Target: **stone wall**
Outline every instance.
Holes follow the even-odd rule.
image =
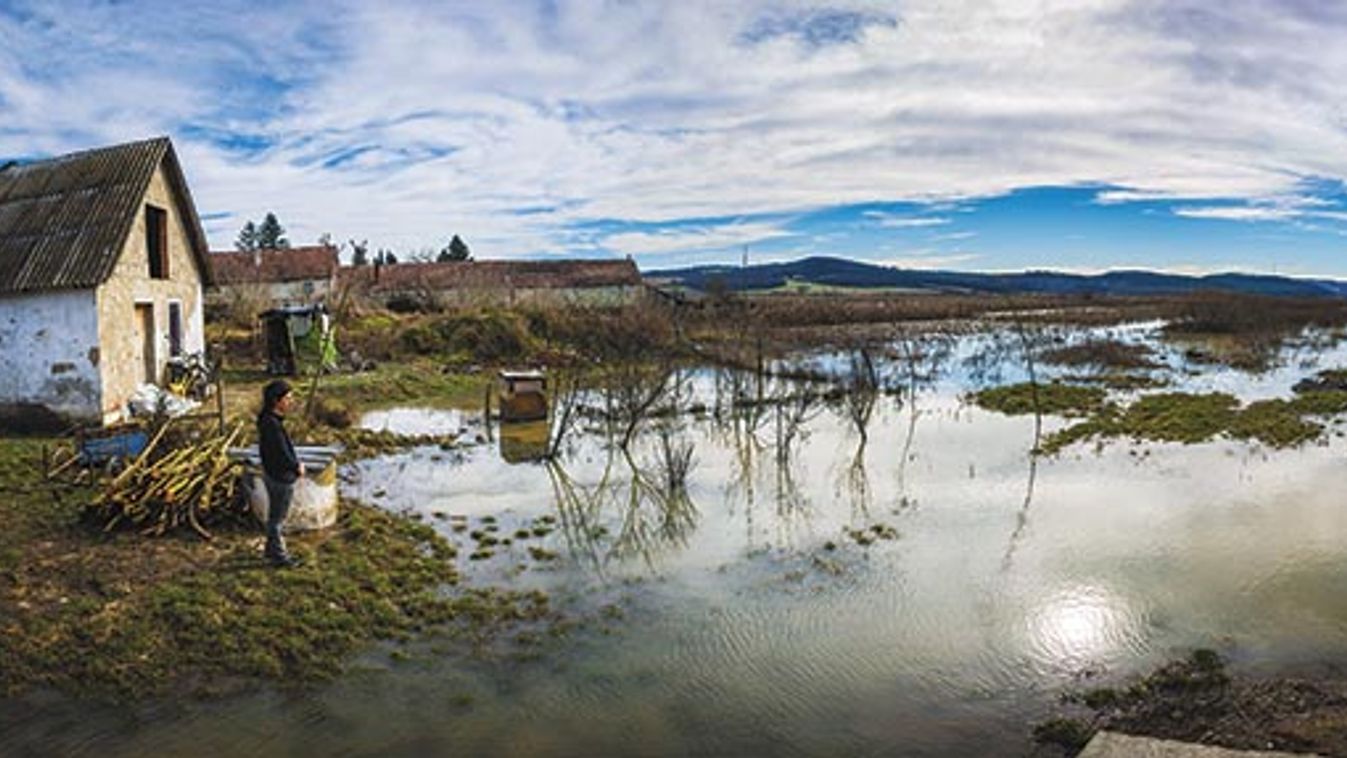
[[[207,304],[215,307],[228,308],[237,303],[251,303],[262,309],[292,305],[299,306],[315,304],[329,299],[333,281],[329,278],[280,282],[253,282],[218,286],[206,291]]]
[[[169,301],[181,301],[183,316],[183,350],[188,353],[200,351],[204,346],[203,302],[200,271],[191,249],[190,240],[180,209],[175,201],[161,166],[155,173],[124,246],[115,271],[97,291],[98,329],[103,356],[101,367],[102,389],[101,410],[105,422],[115,420],[141,381],[142,368],[136,359],[135,305],[153,304],[155,339],[155,363],[160,381],[169,355]],[[145,203],[167,211],[169,279],[150,279],[146,233]]]
[[[86,421],[101,421],[101,374],[102,352],[100,348],[96,300],[93,290],[84,290],[0,297],[0,398],[0,405],[22,405],[39,404],[65,416]]]

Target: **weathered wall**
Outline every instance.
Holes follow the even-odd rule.
[[[161,166],[155,173],[113,273],[98,290],[98,330],[103,352],[101,371],[103,392],[102,409],[105,421],[110,421],[120,413],[140,382],[141,367],[136,360],[135,304],[153,303],[155,336],[155,361],[159,379],[163,379],[164,367],[169,355],[168,304],[171,299],[183,302],[183,350],[189,353],[202,350],[204,346],[203,301],[200,272],[191,250],[188,233],[180,210],[175,202]],[[168,212],[169,279],[150,279],[146,239],[144,206],[147,202]]]
[[[645,295],[644,286],[624,285],[566,288],[522,288],[488,287],[457,288],[441,290],[432,295],[443,305],[451,307],[477,307],[531,305],[558,307],[571,306],[604,307],[615,307],[641,304]],[[382,294],[381,299],[386,302],[395,298],[397,293]],[[405,293],[413,298],[425,296],[424,292]]]
[[[0,404],[41,404],[60,414],[95,422],[101,418],[100,375],[101,355],[95,293],[91,290],[0,297],[0,387]]]
[[[613,307],[638,304],[644,293],[643,287],[638,286],[618,285],[616,286],[573,288],[521,289],[515,291],[515,302],[520,303],[531,303],[551,305],[572,305],[606,307]]]
[[[332,283],[330,278],[319,279],[264,283],[249,283],[234,285],[220,285],[206,292],[207,302],[214,306],[227,307],[238,301],[248,302],[259,301],[261,307],[266,308],[293,305],[298,306],[314,304],[326,300],[331,290]]]

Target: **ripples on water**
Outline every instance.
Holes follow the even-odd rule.
[[[459,543],[448,516],[497,516],[503,536],[550,514],[560,527],[548,537],[503,548],[498,557],[463,567],[477,576],[621,601],[627,614],[614,636],[578,636],[559,654],[534,664],[471,664],[433,659],[386,674],[356,675],[299,701],[260,697],[192,710],[109,743],[133,753],[148,744],[171,750],[211,744],[226,752],[445,752],[512,755],[639,754],[980,754],[993,744],[1021,752],[1030,721],[1084,675],[1114,676],[1146,668],[1191,646],[1206,645],[1267,663],[1324,660],[1347,653],[1347,567],[1341,494],[1347,479],[1342,441],[1272,454],[1254,446],[1224,442],[1192,446],[1116,442],[1033,462],[1034,420],[1002,417],[966,406],[959,397],[976,382],[966,356],[977,348],[967,339],[947,346],[944,368],[924,365],[921,385],[878,397],[861,436],[850,411],[836,404],[793,410],[787,401],[729,413],[732,396],[750,386],[704,371],[689,376],[687,400],[701,410],[649,423],[626,455],[588,419],[557,462],[507,462],[495,447],[472,448],[456,463],[427,448],[355,464],[345,494],[423,517]],[[1232,371],[1178,376],[1179,389],[1234,391],[1247,399],[1282,394],[1305,372],[1302,355],[1296,368],[1252,377]],[[693,465],[677,498],[663,485],[661,432],[693,447]],[[513,574],[528,544],[541,544],[561,555],[558,566]],[[879,525],[898,537],[861,546],[852,534]],[[1347,363],[1339,345],[1319,356],[1321,366]],[[1123,339],[1145,339],[1154,324],[1115,331]],[[786,399],[799,385],[773,384],[768,390]],[[842,358],[824,356],[814,366],[838,365]],[[1013,364],[999,380],[1017,381]]]

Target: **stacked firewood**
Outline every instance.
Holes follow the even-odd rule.
[[[231,432],[169,446],[165,441],[163,430],[152,439],[142,453],[117,475],[103,484],[102,490],[88,506],[88,514],[107,531],[122,527],[133,527],[148,535],[158,536],[186,526],[205,539],[212,539],[206,526],[237,514],[235,492],[238,478],[233,470],[235,465],[227,453],[242,429],[236,428]]]

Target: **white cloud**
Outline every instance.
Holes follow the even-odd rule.
[[[627,232],[610,235],[602,239],[603,246],[622,254],[637,256],[665,255],[670,253],[689,252],[723,249],[736,250],[744,246],[795,235],[779,225],[757,222],[669,228],[650,232]]]
[[[958,231],[933,235],[931,239],[937,242],[959,241],[977,237],[977,232],[967,231]]]
[[[1322,198],[1297,194],[1255,199],[1244,205],[1194,206],[1179,206],[1172,209],[1173,213],[1181,217],[1253,222],[1276,221],[1295,221],[1302,224],[1304,220],[1315,219],[1338,221],[1347,221],[1347,212],[1326,209],[1334,205]]]
[[[1290,219],[1296,215],[1295,211],[1283,208],[1250,206],[1211,206],[1207,207],[1180,207],[1173,210],[1174,214],[1183,217],[1205,219],[1218,219],[1240,221],[1278,221]]]
[[[627,233],[576,241],[575,224],[608,220],[661,222],[784,213],[874,201],[950,202],[1039,185],[1109,186],[1100,203],[1142,200],[1251,201],[1246,206],[1197,204],[1177,212],[1209,218],[1333,218],[1334,211],[1266,202],[1298,194],[1306,177],[1347,179],[1347,135],[1341,103],[1347,102],[1347,15],[1328,4],[1272,0],[1233,0],[1217,9],[1200,0],[1095,0],[1073,4],[1002,0],[880,0],[608,3],[597,0],[499,4],[352,1],[277,5],[258,15],[241,2],[130,4],[12,4],[0,16],[0,155],[60,151],[163,132],[174,133],[202,212],[235,214],[208,225],[213,245],[228,247],[240,221],[274,209],[301,242],[325,232],[400,247],[437,246],[459,232],[484,256],[556,252],[598,241],[614,252],[659,255],[706,246],[732,246],[782,235],[780,228]],[[212,138],[203,128],[258,137],[267,147],[248,154]],[[888,218],[893,228],[935,226],[943,217]]]
[[[943,217],[927,217],[893,214],[880,211],[866,211],[861,215],[871,220],[881,228],[916,228],[945,225],[950,223],[950,219]]]
[[[875,262],[881,265],[897,268],[924,270],[934,270],[956,268],[969,268],[968,264],[981,258],[978,254],[966,252],[957,253],[904,256],[892,257]]]

